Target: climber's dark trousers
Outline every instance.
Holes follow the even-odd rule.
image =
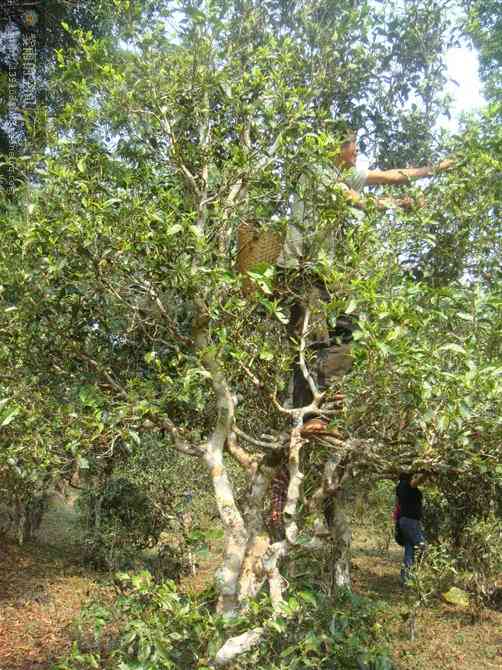
[[[351,369],[352,365],[351,344],[353,333],[357,328],[357,320],[351,316],[343,314],[337,318],[335,328],[330,330],[324,322],[326,334],[323,339],[309,342],[308,348],[316,352],[314,362],[310,364],[311,371],[320,391],[324,390],[337,378],[341,377]],[[309,405],[313,398],[309,385],[302,372],[297,359],[294,366],[293,381],[293,407],[303,407]],[[293,338],[298,339],[302,331],[306,310],[305,305],[298,302],[292,305],[288,327],[289,334]],[[329,302],[329,295],[324,287],[317,287],[320,299]]]

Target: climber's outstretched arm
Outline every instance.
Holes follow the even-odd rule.
[[[348,187],[344,184],[341,184],[342,189],[345,196],[351,205],[363,210],[367,207],[370,202],[380,210],[392,209],[398,207],[404,209],[409,209],[417,204],[413,199],[407,196],[396,198],[387,196],[381,197],[367,197],[363,196],[356,191]]]
[[[367,180],[368,185],[398,185],[407,184],[413,180],[432,176],[438,172],[450,169],[454,163],[454,160],[447,159],[434,166],[427,166],[416,168],[409,168],[385,170],[369,170]]]

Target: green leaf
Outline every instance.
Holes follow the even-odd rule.
[[[129,434],[133,440],[138,446],[141,445],[141,439],[139,435],[136,431],[129,429],[128,434],[129,432]]]
[[[297,645],[292,645],[287,647],[281,652],[280,656],[281,658],[285,658],[289,656],[298,652],[298,648]]]
[[[79,397],[83,405],[86,406],[96,407],[98,405],[99,397],[98,393],[95,387],[91,385],[86,385],[80,388]]]
[[[390,347],[383,342],[377,340],[376,344],[377,348],[381,351],[385,358],[388,356],[391,350]]]
[[[301,598],[306,602],[315,607],[317,606],[317,600],[315,596],[312,592],[306,591],[303,591],[299,592],[300,599]]]
[[[141,592],[147,592],[153,583],[153,579],[151,574],[148,571],[144,570],[137,574],[136,574],[131,577],[131,582],[134,588]]]
[[[205,530],[204,536],[209,540],[218,540],[223,538],[224,536],[224,530],[221,528],[211,528],[206,531]]]
[[[210,558],[211,554],[210,549],[206,546],[203,546],[194,550],[194,552],[199,558],[206,559]]]
[[[78,467],[83,470],[88,470],[90,466],[89,467],[89,462],[87,458],[83,457],[79,457],[78,460]]]
[[[14,419],[15,417],[19,415],[20,411],[20,408],[16,407],[7,414],[0,424],[1,427],[5,427],[11,423]]]
[[[171,226],[166,231],[168,236],[172,236],[177,234],[183,230],[183,226],[182,225],[178,223]]]
[[[286,624],[284,621],[278,620],[270,620],[267,625],[271,628],[275,630],[280,633],[284,633],[286,629]]]
[[[451,587],[448,591],[443,593],[442,596],[445,601],[452,604],[460,606],[465,608],[469,606],[469,595],[463,590],[457,587]]]
[[[297,599],[293,597],[289,597],[287,601],[287,606],[293,611],[297,611],[300,607],[299,603]]]
[[[455,343],[448,343],[438,348],[437,352],[444,351],[450,351],[464,355],[467,355],[466,351],[459,345]]]

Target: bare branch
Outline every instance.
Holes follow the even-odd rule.
[[[234,431],[236,435],[237,435],[254,446],[266,449],[271,449],[275,450],[283,447],[281,441],[269,441],[259,440],[249,435],[234,425]]]
[[[169,433],[173,439],[174,446],[178,451],[191,456],[200,456],[204,455],[207,448],[207,443],[202,443],[198,445],[192,445],[181,438],[179,429],[169,419],[163,418],[158,424]],[[155,414],[152,419],[156,418]]]
[[[175,154],[177,162],[193,192],[200,200],[201,197],[201,192],[193,175],[181,159],[179,155],[177,140],[172,129],[172,127],[169,121],[166,117],[158,119],[161,125],[167,133],[175,150]]]
[[[309,370],[308,370],[305,359],[306,339],[308,331],[310,312],[309,308],[306,308],[302,328],[299,351],[299,364],[303,375],[308,384],[313,397],[313,401],[317,408],[325,393],[320,393]]]
[[[97,362],[91,357],[83,352],[78,352],[77,354],[78,358],[87,362],[101,375],[105,378],[109,385],[113,387],[124,399],[129,400],[129,396],[125,388],[121,386],[118,382],[114,380],[111,376],[105,369],[101,368]]]
[[[253,475],[255,474],[259,460],[254,456],[250,454],[238,444],[236,436],[236,431],[234,426],[234,431],[230,432],[225,444],[228,451],[240,464],[244,468]]]
[[[187,345],[193,346],[194,342],[192,339],[179,333],[174,326],[172,317],[166,309],[158,293],[153,285],[148,281],[146,281],[142,284],[140,284],[148,295],[153,299],[157,307],[166,321],[168,329],[171,334],[175,338]]]
[[[244,183],[243,178],[239,178],[231,187],[228,195],[225,201],[225,212],[233,206],[236,200],[240,202],[244,196],[243,187]]]
[[[239,365],[250,379],[256,387],[260,389],[264,389],[264,387],[257,377],[251,372],[251,371],[241,360],[237,359],[237,361]]]
[[[289,449],[289,482],[286,502],[283,513],[285,521],[285,532],[288,542],[293,545],[296,543],[298,529],[296,521],[297,511],[297,506],[300,496],[300,489],[304,476],[300,469],[300,452],[304,442],[301,436],[301,428],[299,425],[292,428]]]
[[[211,129],[209,117],[209,96],[207,88],[204,92],[202,110],[203,108],[203,119],[199,127],[199,142],[204,159],[201,168],[201,178],[202,188],[199,193],[198,211],[197,218],[197,226],[200,230],[204,229],[206,221],[207,213],[209,173],[208,147],[210,142],[211,134]]]
[[[297,408],[289,409],[280,404],[277,398],[277,389],[272,393],[269,392],[259,380],[242,361],[237,361],[241,368],[257,388],[265,392],[279,412],[286,414],[294,418],[303,418],[304,415],[318,410],[318,404],[314,401],[309,405],[302,408]]]
[[[261,159],[257,163],[255,169],[258,170],[264,169],[269,166],[274,159],[277,149],[281,140],[286,129],[279,132],[271,147],[267,154],[263,155]]]

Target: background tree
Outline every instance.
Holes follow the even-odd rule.
[[[0,11],[0,107],[0,151],[3,158],[43,149],[46,139],[45,133],[47,118],[68,101],[69,90],[59,99],[51,85],[58,50],[71,50],[76,44],[70,31],[77,29],[90,33],[96,37],[116,35],[120,31],[125,40],[131,25],[137,26],[142,22],[148,22],[157,10],[159,3],[149,0],[139,4],[112,3],[101,0],[22,0],[14,3],[4,3]],[[10,188],[13,179],[26,179],[27,175],[18,171],[16,176],[4,169],[3,186]]]
[[[501,97],[500,82],[500,72],[502,64],[502,50],[501,45],[502,21],[500,10],[495,2],[479,2],[475,0],[468,0],[464,3],[467,9],[467,32],[478,50],[480,62],[480,76],[485,84],[485,95],[491,100],[500,102]]]

